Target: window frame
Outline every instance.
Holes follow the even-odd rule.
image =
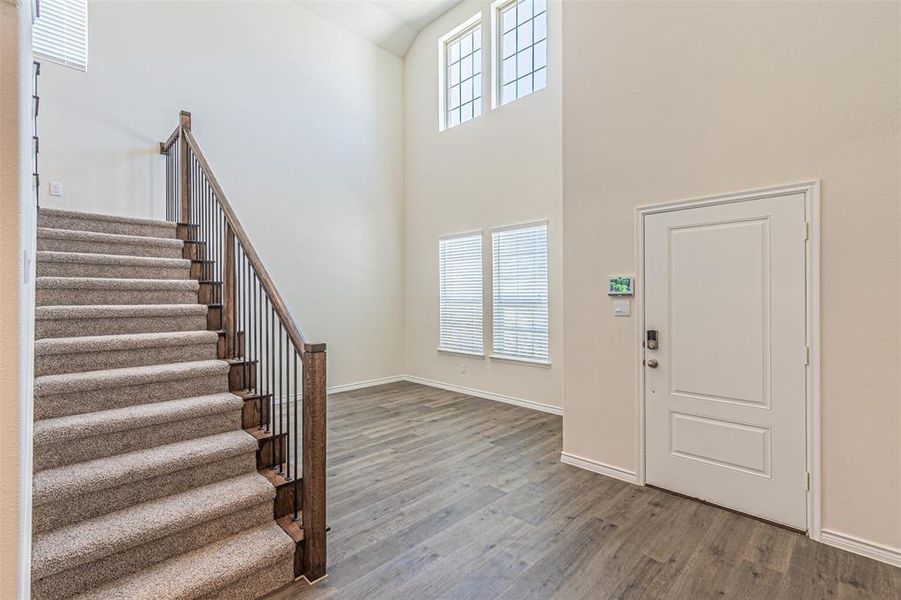
[[[483,230],[475,230],[438,236],[438,279],[437,292],[438,314],[438,340],[435,348],[439,353],[465,356],[472,358],[485,358],[486,338],[485,334],[486,330],[485,271],[485,238]],[[480,320],[480,337],[481,351],[470,351],[461,349],[444,347],[442,345],[441,327],[442,321],[442,287],[441,283],[442,269],[441,244],[446,241],[466,238],[478,238],[480,250],[479,255],[480,308],[479,314]]]
[[[443,36],[438,41],[438,80],[439,118],[438,130],[442,132],[462,124],[462,122],[452,126],[447,121],[447,90],[448,46],[458,38],[463,36],[478,28],[484,29],[482,21],[482,12],[480,11],[472,16]],[[482,91],[479,98],[480,108],[480,114],[468,120],[472,121],[484,113],[484,72],[482,68],[484,64],[484,56],[480,65],[480,71],[478,76],[482,81]],[[484,30],[480,33],[482,42],[480,49],[484,55],[484,42],[486,38]]]
[[[503,73],[502,44],[502,33],[501,12],[510,6],[517,4],[520,0],[495,0],[491,5],[491,55],[492,61],[491,106],[492,110],[505,106],[502,102]],[[546,50],[545,65],[546,77],[550,70],[550,28],[551,24],[549,16],[551,0],[547,0],[544,11],[546,26],[545,46]],[[547,78],[543,88],[518,96],[506,104],[511,104],[525,97],[530,96],[547,88],[550,82]],[[534,20],[534,5],[531,19]],[[532,76],[535,72],[533,63]],[[532,49],[535,44],[533,39]]]
[[[47,0],[38,4],[35,18],[32,23],[32,53],[35,60],[52,63],[86,73],[89,60],[89,0],[80,0],[79,4],[83,5],[84,52],[82,57],[84,62],[68,60],[73,54],[66,54],[66,56],[59,56],[41,51],[35,48],[34,40],[37,36],[37,29],[44,27],[41,23],[42,13],[47,10],[48,6]],[[55,0],[55,3],[60,5],[71,4],[71,0]],[[63,38],[70,31],[66,30],[57,33],[57,38]],[[62,47],[66,44],[58,44]]]
[[[548,368],[552,366],[551,358],[552,354],[551,333],[551,268],[551,247],[550,238],[551,232],[548,218],[535,220],[488,228],[488,235],[490,242],[489,252],[490,256],[490,345],[489,358],[493,360],[507,361]],[[495,292],[497,284],[495,276],[495,264],[494,237],[496,233],[513,230],[534,228],[544,226],[545,231],[546,253],[545,257],[547,277],[546,283],[547,305],[547,358],[543,359],[500,353],[495,350],[496,333],[495,328],[495,311],[496,307]]]

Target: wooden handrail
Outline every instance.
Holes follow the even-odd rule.
[[[160,154],[165,154],[178,139],[181,131],[181,126],[175,127],[175,129],[166,141],[160,143]]]
[[[243,227],[242,227],[200,148],[190,130],[180,127],[190,149],[209,182],[217,198],[227,222],[256,272],[265,291],[269,297],[279,318],[296,348],[303,353],[325,351],[325,343],[311,343],[307,341],[292,317],[289,309],[264,266],[260,258]]]

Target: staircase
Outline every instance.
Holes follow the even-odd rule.
[[[310,582],[325,575],[324,506],[324,345],[293,343],[299,334],[278,296],[239,225],[220,219],[222,239],[200,218],[211,206],[183,208],[183,222],[157,221],[42,209],[38,216],[38,252],[36,285],[32,593],[34,598],[256,598],[304,575]],[[188,148],[183,123],[176,131],[184,152],[179,160],[196,159],[199,150]],[[199,201],[198,173],[194,173],[194,201],[190,192],[179,196],[176,204]],[[224,200],[204,192],[204,199],[221,207]]]

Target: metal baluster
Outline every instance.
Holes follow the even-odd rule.
[[[257,361],[257,388],[261,391],[263,380],[263,359],[261,351],[260,342],[262,322],[262,303],[260,298],[261,286],[259,279],[257,279],[256,300],[255,308],[256,330],[255,341]],[[264,429],[264,415],[263,404],[264,400],[262,392],[260,391],[260,429]],[[265,423],[268,430],[268,399],[266,399],[267,406]]]
[[[297,486],[297,469],[298,459],[297,455],[298,441],[298,423],[299,419],[298,408],[298,350],[292,344],[293,354],[294,378],[294,390],[292,406],[294,413],[294,429],[293,452],[295,460],[293,478],[294,482],[293,507],[293,521],[297,521],[299,517],[298,511],[299,497],[300,491]],[[289,452],[289,466],[290,464],[290,450]]]

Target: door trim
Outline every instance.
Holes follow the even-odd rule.
[[[791,195],[804,194],[806,215],[808,226],[806,252],[806,331],[809,359],[806,368],[806,462],[810,480],[807,495],[807,534],[810,539],[821,541],[821,444],[820,351],[820,179],[805,182],[639,206],[635,207],[635,264],[636,338],[635,353],[637,429],[636,444],[636,476],[638,485],[646,485],[645,386],[645,371],[642,365],[645,323],[644,318],[644,218],[653,214]]]

